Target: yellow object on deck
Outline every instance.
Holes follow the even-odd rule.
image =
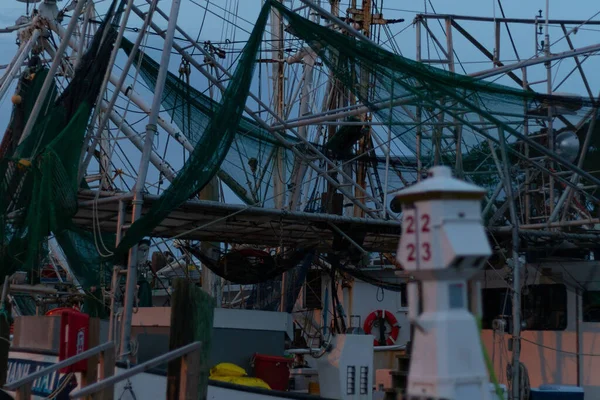
[[[247,376],[246,371],[242,368],[232,363],[220,363],[213,367],[210,371],[210,377],[242,377]]]
[[[320,394],[320,387],[318,382],[309,382],[308,385],[308,393],[317,395]]]
[[[262,379],[250,377],[244,377],[222,376],[210,376],[210,379],[213,380],[225,382],[244,386],[255,387],[267,389],[271,389],[269,385],[264,381]]]

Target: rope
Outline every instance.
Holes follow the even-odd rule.
[[[528,371],[525,365],[521,362],[519,362],[519,398],[523,400],[529,400],[531,388]],[[508,382],[512,384],[512,364],[508,364],[508,374],[507,378]]]
[[[58,395],[64,390],[71,381],[74,375],[73,373],[68,373],[65,377],[63,381],[53,392],[48,395],[47,399],[50,400],[54,399]]]
[[[600,357],[600,354],[587,353],[583,353],[567,351],[555,348],[545,345],[536,342],[522,337],[520,337],[521,340],[535,345],[543,348],[561,353],[563,353],[578,356]]]
[[[110,257],[114,255],[114,253],[108,249],[104,242],[102,238],[100,223],[100,220],[98,212],[97,202],[101,191],[97,191],[92,204],[92,216],[93,234],[94,242],[96,249],[101,257],[106,258]],[[100,245],[102,248],[101,250]]]

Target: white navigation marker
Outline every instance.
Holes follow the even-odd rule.
[[[485,263],[491,252],[481,218],[481,200],[485,193],[484,189],[453,178],[449,167],[439,166],[430,169],[428,178],[399,192],[394,201],[402,203],[402,233],[397,254],[397,261],[417,280],[408,284],[409,308],[409,317],[415,326],[407,393],[410,398],[465,400],[486,400],[490,398],[489,380],[482,351],[478,327],[474,316],[469,310],[469,304],[477,305],[474,310],[479,309],[479,290],[472,290],[471,302],[467,301],[468,281]]]

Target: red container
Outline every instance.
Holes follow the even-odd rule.
[[[53,313],[53,315],[59,314],[61,319],[61,323],[59,351],[59,361],[61,361],[88,350],[89,316],[73,309],[62,309]],[[87,360],[83,360],[59,371],[62,373],[79,372],[83,372],[87,370]]]
[[[254,368],[255,376],[263,380],[274,390],[286,391],[288,388],[290,373],[290,366],[293,361],[292,359],[283,357],[255,354],[254,357]]]

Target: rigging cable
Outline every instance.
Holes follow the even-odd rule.
[[[513,49],[518,61],[520,61],[520,59],[513,37],[511,31],[509,27],[508,22],[505,22],[505,26],[507,30],[508,35],[512,45]],[[501,0],[497,0],[498,2],[499,8],[501,12],[503,18],[506,18],[506,16],[501,3]],[[494,9],[495,11],[495,6]]]

